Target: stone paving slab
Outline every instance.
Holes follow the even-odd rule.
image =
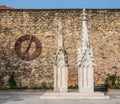
[[[29,90],[31,91],[27,90],[29,91],[0,91],[0,104],[120,104],[120,90],[109,90],[111,91],[107,94],[111,96],[111,99],[109,100],[40,100],[40,96],[45,93],[43,92],[45,91],[41,91],[37,90],[39,91]]]

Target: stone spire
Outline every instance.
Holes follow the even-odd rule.
[[[58,42],[58,46],[57,51],[54,55],[54,91],[56,92],[60,92],[64,93],[62,92],[67,92],[68,88],[67,90],[68,86],[68,77],[67,62],[67,56],[66,52],[64,48],[64,44],[63,31],[62,21],[63,20],[59,19],[59,27]]]
[[[58,51],[61,47],[61,49],[64,49],[64,43],[63,38],[64,40],[63,35],[63,26],[61,18],[59,18],[59,29],[58,42]]]
[[[85,9],[83,9],[82,18],[82,42],[81,46],[80,43],[77,50],[77,57],[78,71],[79,87],[79,92],[93,92],[94,87],[93,82],[94,84],[93,78],[94,80],[93,75],[94,77],[93,70],[93,55],[92,46],[89,42],[88,37],[88,33],[86,19],[86,15],[87,15],[85,11]]]
[[[85,11],[85,9],[83,9],[82,18],[82,41],[84,42],[88,41],[88,34],[86,20],[87,22],[86,15],[87,15]]]

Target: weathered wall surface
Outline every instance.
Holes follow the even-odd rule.
[[[10,82],[20,87],[34,88],[47,87],[53,87],[53,55],[57,48],[58,23],[59,17],[62,17],[63,25],[64,38],[65,48],[68,54],[69,85],[70,86],[77,85],[77,80],[78,80],[77,76],[76,55],[77,41],[81,39],[82,18],[81,17],[82,9],[70,10],[11,10],[7,10],[1,9],[0,12],[0,88],[10,88]],[[115,74],[116,76],[120,76],[120,53],[119,55],[120,49],[120,9],[102,10],[95,9],[87,10],[88,18],[88,27],[89,37],[92,42],[93,46],[94,56],[94,61],[97,66],[95,68],[95,84],[105,83],[106,79],[109,77],[108,74],[111,75]],[[42,43],[42,51],[39,57],[34,60],[30,61],[25,61],[20,59],[15,53],[14,46],[17,39],[21,36],[25,35],[30,34],[34,35],[39,38]],[[14,71],[14,76],[13,74]]]

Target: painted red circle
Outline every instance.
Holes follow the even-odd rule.
[[[34,59],[38,57],[40,54],[42,49],[42,45],[39,39],[36,37],[32,35],[25,35],[20,37],[19,37],[16,42],[15,45],[15,51],[19,58],[21,58],[23,60],[29,61]],[[28,47],[26,47],[26,51],[24,52],[21,51],[22,46],[21,48],[21,46],[23,42],[30,40],[28,41],[30,41],[28,45]],[[35,51],[32,53],[30,53],[28,52],[30,47],[31,47],[31,43],[34,42],[35,46]]]

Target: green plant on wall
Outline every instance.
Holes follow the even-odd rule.
[[[112,66],[113,69],[117,69],[117,66]]]
[[[111,81],[111,85],[114,86],[115,84],[116,79],[116,75],[114,74],[110,75],[109,76],[109,80]]]
[[[16,73],[13,72],[10,77],[9,80],[9,84],[11,89],[12,88],[13,89],[17,87],[14,75]]]
[[[117,73],[113,74],[108,74],[108,83],[107,81],[109,88],[116,88],[114,89],[120,88],[120,76],[117,76]]]

